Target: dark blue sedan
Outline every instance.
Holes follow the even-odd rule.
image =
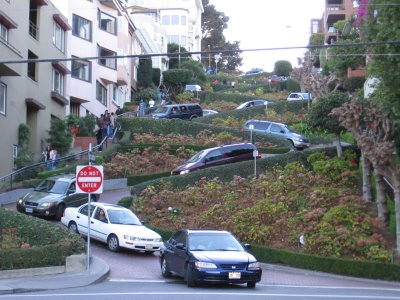
[[[173,235],[168,241],[164,242],[160,255],[161,272],[164,277],[169,277],[172,275],[177,275],[184,278],[188,286],[192,287],[199,283],[226,283],[241,284],[246,283],[248,288],[255,288],[257,282],[261,281],[262,271],[260,265],[254,256],[247,252],[251,245],[242,245],[230,232],[214,230],[180,230]]]

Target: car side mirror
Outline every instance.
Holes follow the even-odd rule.
[[[185,247],[183,243],[177,243],[176,246],[177,249],[181,250],[185,250]]]
[[[285,134],[285,131],[284,130],[280,130],[280,133]]]
[[[251,244],[243,244],[243,246],[246,250],[250,250],[251,248]]]

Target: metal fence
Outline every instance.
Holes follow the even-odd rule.
[[[37,178],[39,173],[47,170],[48,162],[39,162],[32,165],[21,168],[11,173],[4,176],[0,177],[0,193],[6,191],[12,190],[16,188],[20,187],[19,182],[26,180],[33,179]],[[116,121],[116,127],[111,138],[104,137],[100,144],[93,146],[90,154],[90,148],[77,153],[58,158],[53,163],[58,168],[63,167],[69,165],[76,165],[80,162],[89,160],[89,155],[93,155],[90,158],[93,162],[95,156],[101,148],[106,147],[109,141],[114,141],[117,135],[121,128],[121,125]]]

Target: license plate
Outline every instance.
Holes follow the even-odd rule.
[[[241,273],[239,272],[229,272],[229,279],[240,279],[241,277]]]
[[[153,249],[153,245],[145,245],[145,249]]]
[[[33,208],[27,208],[29,207],[25,208],[25,212],[28,213],[33,213]]]

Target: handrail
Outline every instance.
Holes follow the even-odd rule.
[[[13,190],[13,181],[20,176],[29,176],[33,172],[38,170],[42,170],[46,168],[48,162],[39,162],[41,163],[36,163],[32,165],[21,168],[15,171],[4,176],[0,177],[0,191],[5,189],[8,190]],[[82,159],[89,156],[89,148],[80,152],[62,157],[55,160],[54,163],[57,164],[61,162],[65,162],[75,160],[78,158]],[[92,147],[92,153],[96,154],[99,150],[99,148],[104,146],[108,141],[108,137],[104,137],[100,144],[96,145]],[[121,124],[116,121],[115,123],[116,125],[112,135],[111,140],[114,140],[116,135],[121,129]]]

